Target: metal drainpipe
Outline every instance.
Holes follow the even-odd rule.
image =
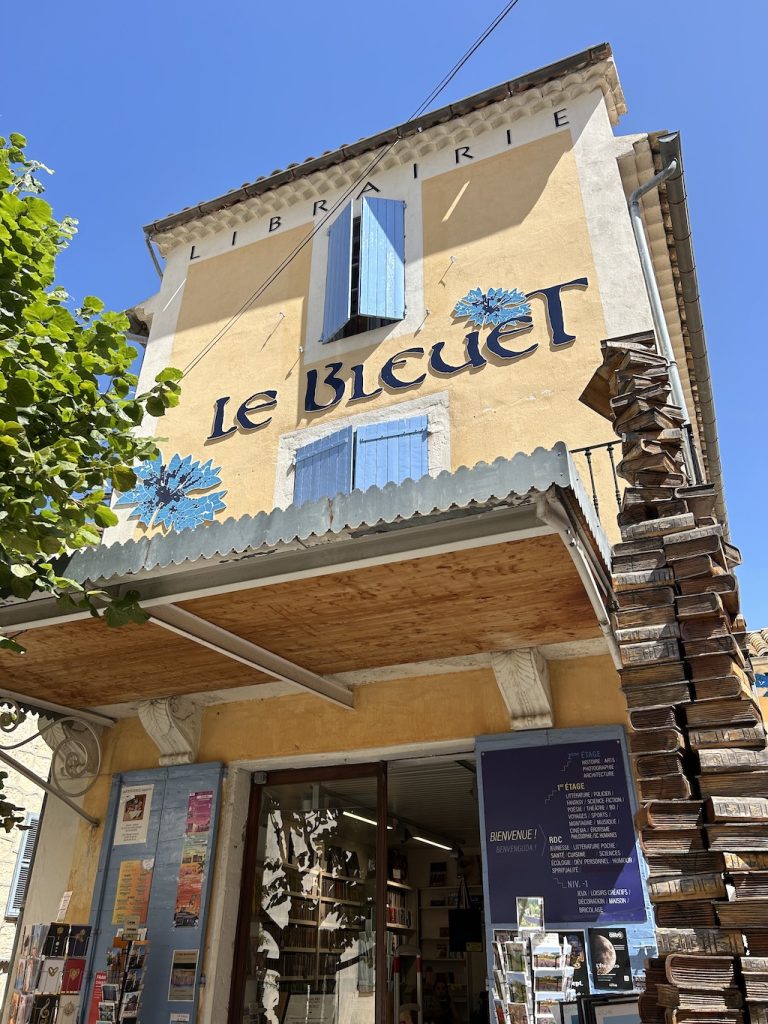
[[[641,198],[675,173],[678,167],[678,160],[672,159],[664,169],[632,192],[628,203],[631,221],[640,259],[641,266],[651,310],[657,342],[661,354],[668,364],[674,402],[683,410],[685,439],[684,455],[690,481],[697,484],[703,482],[693,440],[692,428],[678,368],[666,322],[641,213]]]

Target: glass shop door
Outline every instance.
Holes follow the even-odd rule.
[[[373,1024],[382,1018],[377,1012],[377,949],[383,946],[386,915],[376,913],[377,906],[386,906],[386,854],[381,857],[381,842],[386,850],[386,819],[380,807],[386,808],[386,767],[379,764],[307,771],[267,772],[265,782],[253,786],[230,1011],[230,1024]]]

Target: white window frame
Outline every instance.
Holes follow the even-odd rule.
[[[348,416],[334,419],[285,434],[279,438],[276,464],[276,475],[273,508],[286,508],[293,503],[296,451],[310,443],[347,427],[355,429],[360,426],[425,415],[428,423],[428,441],[427,445],[428,475],[435,476],[451,467],[449,400],[448,392],[440,392],[409,401]]]
[[[426,312],[424,304],[421,181],[406,176],[398,167],[399,174],[390,178],[389,174],[376,175],[375,182],[380,191],[365,193],[370,197],[403,200],[405,205],[405,319],[348,337],[325,343],[321,342],[323,324],[328,256],[327,225],[323,227],[314,240],[312,245],[309,292],[304,346],[304,362],[308,364],[328,361],[365,347],[375,346],[388,339],[406,335],[414,335],[424,319]],[[357,218],[361,212],[361,197],[354,200],[352,215]],[[329,210],[335,201],[335,197],[328,202]]]

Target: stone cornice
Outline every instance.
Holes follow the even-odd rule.
[[[194,244],[224,229],[234,230],[252,220],[271,216],[299,202],[311,201],[354,184],[375,156],[393,142],[398,143],[377,166],[377,171],[383,171],[418,160],[433,152],[455,147],[482,133],[511,126],[521,118],[563,105],[579,96],[599,89],[602,93],[611,123],[615,124],[626,108],[614,61],[608,56],[521,91],[506,91],[498,98],[500,90],[480,94],[476,108],[460,114],[451,114],[452,109],[463,107],[467,101],[446,109],[445,119],[422,129],[417,121],[372,138],[370,148],[366,148],[366,140],[333,154],[292,167],[225,195],[149,225],[145,229],[165,257],[178,245]],[[357,153],[344,160],[344,152],[355,149]]]

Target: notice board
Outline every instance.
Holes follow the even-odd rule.
[[[147,926],[148,958],[141,1000],[141,1019],[148,1021],[168,1021],[173,1013],[195,1024],[209,894],[211,885],[223,767],[219,763],[168,767],[114,776],[91,916],[92,934],[87,987],[80,1011],[90,1006],[96,973],[105,970],[107,951],[111,948],[115,933],[127,916],[137,916],[140,926]]]
[[[526,734],[531,741],[524,746],[516,736],[508,746],[483,748],[479,743],[482,796],[484,853],[490,915],[494,923],[512,923],[516,921],[516,896],[543,896],[547,924],[595,925],[646,921],[647,912],[633,822],[633,805],[626,768],[626,758],[621,734],[605,735],[605,730],[584,730],[574,737],[572,731],[544,730]]]

